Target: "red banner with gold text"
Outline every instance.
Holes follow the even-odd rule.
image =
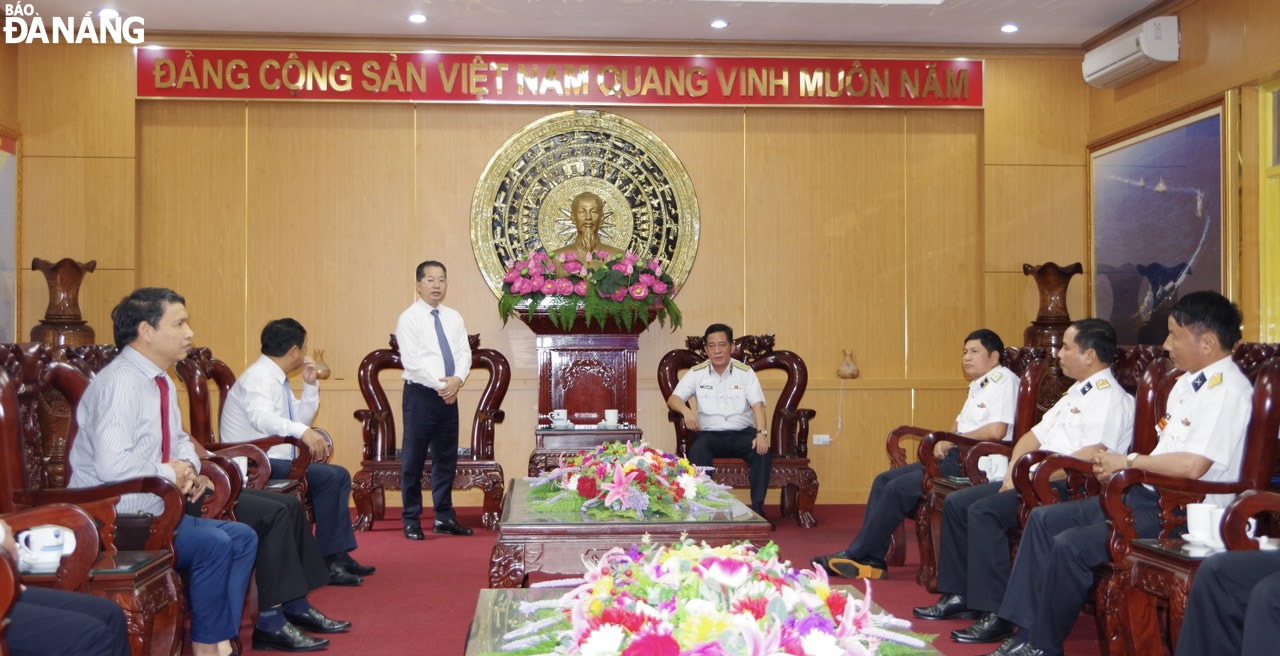
[[[967,60],[595,55],[413,52],[409,53],[159,49],[144,48],[137,50],[137,97],[144,98],[334,101],[465,102],[567,105],[667,105],[981,108],[983,101],[983,62]]]

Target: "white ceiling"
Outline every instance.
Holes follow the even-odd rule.
[[[146,32],[163,31],[370,35],[405,37],[471,37],[579,39],[606,39],[947,44],[1052,45],[1077,46],[1151,4],[1153,0],[942,0],[941,4],[903,5],[901,0],[888,0],[883,4],[854,4],[861,0],[365,0],[29,0],[46,20],[54,16],[80,16],[108,5],[124,14],[144,17]],[[417,11],[429,16],[425,24],[411,24],[406,17]],[[999,31],[1001,24],[1018,23],[1020,31],[1009,36]],[[717,18],[729,21],[727,29],[715,30],[708,23]]]

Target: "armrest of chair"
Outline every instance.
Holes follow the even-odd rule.
[[[986,473],[979,469],[978,462],[981,457],[997,454],[1008,457],[1012,456],[1012,445],[1001,441],[983,441],[967,449],[963,458],[963,463],[965,474],[975,486],[989,482]]]
[[[115,505],[121,495],[134,493],[146,493],[160,497],[164,507],[163,512],[152,519],[146,550],[171,550],[173,534],[184,513],[184,506],[181,494],[174,483],[158,476],[150,476],[85,488],[19,490],[13,494],[14,501],[22,505],[37,506],[55,503],[65,503],[78,505],[92,516],[100,525],[99,534],[104,545],[114,544],[116,511]]]
[[[926,480],[942,477],[937,458],[933,456],[934,448],[939,441],[950,441],[962,450],[962,457],[967,450],[986,441],[980,440],[945,431],[932,431],[922,439],[917,449],[917,456],[920,463],[924,466]]]
[[[1091,462],[1065,455],[1055,453],[1044,458],[1032,479],[1035,496],[1041,504],[1054,503],[1058,497],[1051,487],[1052,478],[1059,472],[1065,473],[1069,486],[1074,489],[1083,488],[1089,497],[1102,492],[1102,485],[1093,472],[1093,466]]]
[[[1261,513],[1267,512],[1280,513],[1280,494],[1269,491],[1248,490],[1244,492],[1229,505],[1225,512],[1221,529],[1224,541],[1230,550],[1258,550],[1258,542],[1248,536],[1246,530],[1249,519]]]
[[[294,457],[287,478],[291,479],[300,480],[305,476],[306,469],[313,460],[309,450],[301,439],[290,436],[282,436],[276,435],[256,439],[244,443],[256,446],[268,453],[271,447],[284,444],[293,446],[297,449],[297,453]],[[332,440],[326,432],[321,434],[332,444]]]
[[[799,408],[793,412],[789,412],[780,410],[785,421],[793,424],[793,430],[790,434],[791,444],[786,444],[775,446],[775,452],[779,452],[784,456],[807,458],[809,427],[810,420],[816,416],[816,411],[812,409]],[[779,436],[771,435],[771,441],[779,438]]]
[[[201,516],[206,518],[225,519],[229,517],[234,502],[238,497],[242,485],[239,468],[229,459],[221,456],[209,456],[201,460],[200,474],[209,478],[213,484],[213,494],[205,496],[201,502]]]
[[[63,558],[55,574],[57,589],[70,591],[83,590],[89,571],[96,560],[100,551],[98,530],[93,518],[83,509],[74,505],[58,503],[35,507],[0,516],[15,533],[43,524],[53,524],[69,528],[75,536],[75,550]],[[0,580],[0,597],[4,591],[4,583]]]
[[[248,477],[248,487],[256,489],[264,489],[270,477],[271,469],[270,461],[265,451],[251,443],[216,443],[207,448],[219,456],[228,458],[245,457],[249,460]]]
[[[909,439],[921,440],[932,431],[928,429],[914,426],[902,425],[889,432],[885,441],[886,451],[889,457],[892,469],[906,465],[906,451],[901,445],[902,440]]]
[[[1039,496],[1034,484],[1034,477],[1030,469],[1038,463],[1042,463],[1054,454],[1048,451],[1036,450],[1025,454],[1010,465],[1014,487],[1018,492],[1023,505],[1028,511],[1038,506],[1056,502],[1056,497],[1046,499]]]
[[[381,433],[387,435],[389,439],[393,439],[391,432],[386,426],[387,421],[391,414],[388,410],[375,410],[366,408],[353,411],[353,415],[361,425],[361,431],[363,451],[362,456],[363,460],[371,460],[381,457],[377,449],[378,437]]]
[[[1247,483],[1235,482],[1219,483],[1163,475],[1135,468],[1119,470],[1102,490],[1101,502],[1113,529],[1111,545],[1113,560],[1119,560],[1128,550],[1128,542],[1137,538],[1131,509],[1124,501],[1124,494],[1134,485],[1147,484],[1156,487],[1160,493],[1160,505],[1161,537],[1168,538],[1175,527],[1185,523],[1185,517],[1175,516],[1174,511],[1190,503],[1202,501],[1206,494],[1234,494],[1248,489]]]

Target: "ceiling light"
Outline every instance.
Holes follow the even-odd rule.
[[[728,22],[722,19],[716,19],[710,22],[710,27],[717,29],[723,29],[728,26]]]
[[[111,19],[119,17],[119,13],[116,9],[110,8],[103,8],[98,12],[98,17],[105,19]]]
[[[427,17],[421,13],[416,13],[409,15],[408,20],[413,23],[418,24],[424,23],[427,21]]]
[[[1004,33],[1009,33],[1009,34],[1018,32],[1019,29],[1017,25],[1010,23],[1004,25],[999,29]]]

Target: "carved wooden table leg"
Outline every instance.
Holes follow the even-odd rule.
[[[813,513],[818,492],[818,482],[816,474],[812,469],[800,470],[799,479],[797,483],[797,521],[800,526],[806,528],[812,528],[817,525],[817,521]]]
[[[523,587],[526,578],[525,561],[526,549],[523,544],[504,544],[500,542],[494,546],[491,556],[491,563],[489,577],[489,588],[508,588]]]
[[[479,483],[484,495],[484,510],[482,518],[483,525],[488,529],[496,531],[499,527],[499,522],[502,510],[505,484],[500,466],[496,469],[487,471]]]
[[[145,566],[143,572],[135,573],[95,573],[89,581],[88,592],[109,599],[119,604],[124,611],[130,635],[131,653],[135,656],[178,656],[182,646],[182,628],[185,617],[185,600],[178,574],[169,566],[170,560],[166,558]]]
[[[357,516],[353,525],[355,531],[366,531],[371,530],[374,517],[374,509],[372,499],[372,473],[366,469],[361,469],[352,479],[352,494],[357,510]]]

